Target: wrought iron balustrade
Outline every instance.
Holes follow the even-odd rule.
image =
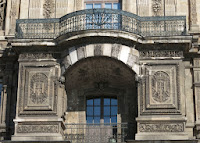
[[[65,124],[66,129],[65,132],[65,140],[69,141],[72,143],[107,143],[112,142],[125,143],[126,139],[130,139],[132,138],[128,135],[132,134],[133,136],[133,133],[131,133],[131,126],[133,126],[132,124],[122,123],[106,123],[102,124]]]
[[[18,19],[16,23],[16,38],[29,39],[38,39],[42,38],[43,39],[56,38],[64,34],[86,30],[105,29],[125,31],[143,36],[165,36],[186,35],[186,16],[176,16],[154,17],[141,17],[131,13],[120,10],[112,9],[88,9],[74,12],[66,15],[60,18],[44,19]]]

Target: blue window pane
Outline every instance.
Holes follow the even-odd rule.
[[[113,3],[113,9],[120,9],[120,3]]]
[[[94,117],[94,123],[100,123],[100,117]]]
[[[104,105],[110,105],[110,98],[105,98],[104,101]]]
[[[117,117],[115,116],[116,117],[111,117],[111,123],[117,123]]]
[[[117,105],[117,99],[111,99],[111,105]]]
[[[105,3],[105,8],[112,9],[112,3]]]
[[[117,115],[117,106],[112,106],[111,109],[111,115]]]
[[[94,103],[95,107],[96,105],[100,105],[100,99],[94,99]]]
[[[86,9],[93,9],[93,4],[86,4]]]
[[[110,117],[104,117],[104,123],[110,123]]]
[[[94,4],[94,8],[101,8],[101,4]]]
[[[87,123],[93,123],[93,117],[87,117],[86,121],[87,119]]]
[[[109,107],[104,107],[104,115],[110,115],[110,107],[108,106]]]
[[[87,107],[87,115],[92,116],[93,114],[93,107]]]
[[[87,105],[93,105],[93,99],[89,99],[91,100],[87,100]]]
[[[99,115],[100,117],[100,107],[94,107],[94,115]]]

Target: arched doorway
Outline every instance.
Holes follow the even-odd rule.
[[[133,139],[135,134],[137,130],[135,118],[137,117],[137,94],[135,78],[135,72],[125,64],[115,59],[107,57],[100,56],[98,57],[92,57],[80,60],[72,66],[65,72],[67,100],[67,106],[65,118],[66,130],[65,132],[66,136],[66,140],[69,140],[77,142],[106,142],[110,141],[123,142],[127,139]],[[72,134],[72,130],[74,131]]]

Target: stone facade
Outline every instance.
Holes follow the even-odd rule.
[[[1,94],[0,119],[0,140],[19,141],[43,141],[54,142],[58,141],[85,142],[145,142],[159,140],[169,142],[175,142],[172,140],[180,140],[176,142],[200,142],[200,39],[200,10],[200,1],[195,0],[101,0],[97,2],[110,3],[120,3],[122,10],[85,10],[86,2],[95,4],[96,0],[0,0],[0,85],[2,85]],[[88,99],[101,99],[99,120],[100,126],[94,125],[88,126]],[[116,124],[105,125],[105,115],[104,98],[115,99],[117,103]],[[114,119],[110,116],[109,123]],[[103,133],[100,129],[104,129]]]

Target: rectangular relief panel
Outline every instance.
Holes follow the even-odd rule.
[[[56,81],[58,74],[58,69],[55,65],[48,63],[49,64],[33,63],[22,63],[20,67],[20,78],[18,96],[19,103],[18,104],[18,115],[57,115],[57,90]]]
[[[140,98],[141,110],[141,114],[180,114],[180,103],[179,72],[179,67],[178,63],[173,63],[169,64],[163,63],[156,64],[152,63],[154,64],[149,64],[145,69],[145,77],[143,80],[142,87],[140,91],[142,93]]]

